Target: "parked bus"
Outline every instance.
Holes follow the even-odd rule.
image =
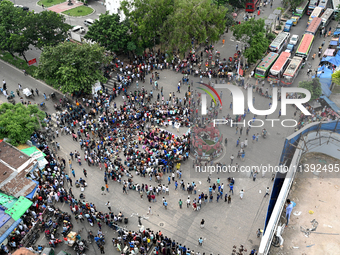
[[[335,14],[333,17],[338,14],[339,10],[340,0],[332,0],[332,7],[334,11],[334,15]]]
[[[322,19],[317,17],[315,18],[314,18],[305,31],[305,33],[312,34],[312,35],[316,35],[317,32],[322,22]]]
[[[309,18],[309,22],[311,22],[315,17],[319,17],[321,16],[323,12],[323,8],[321,7],[316,7],[311,14]]]
[[[267,76],[271,67],[274,63],[278,57],[279,55],[278,53],[270,52],[262,60],[260,64],[256,67],[255,72],[255,78],[260,78],[265,79]]]
[[[321,26],[323,27],[327,27],[327,25],[331,22],[334,12],[334,10],[329,8],[327,9],[326,10],[321,17],[322,23],[321,21]]]
[[[307,15],[310,15],[313,11],[318,5],[319,4],[319,0],[310,0],[310,1],[307,11]]]
[[[298,7],[297,6],[294,12],[293,11],[293,15],[302,17],[303,15],[306,11],[309,5],[309,0],[307,0],[303,1]]]
[[[304,35],[296,52],[295,55],[296,56],[303,58],[305,60],[307,60],[312,48],[313,43],[314,39],[314,35],[310,34],[304,34]]]
[[[280,82],[287,86],[292,85],[292,84],[297,76],[302,66],[303,62],[303,58],[295,56],[294,56],[286,69],[283,74],[283,75]]]
[[[282,52],[281,54],[271,68],[269,72],[268,81],[273,81],[273,83],[277,83],[277,81],[279,81],[283,74],[286,68],[290,61],[290,59],[291,53],[287,52]]]
[[[320,0],[318,7],[320,7],[324,9],[325,10],[328,6],[328,0]]]
[[[279,53],[283,50],[284,47],[287,43],[290,36],[290,33],[286,32],[281,32],[272,42],[269,47],[270,51],[274,52]]]
[[[260,0],[247,0],[245,10],[247,12],[251,12],[251,13],[255,11],[257,8],[260,2]]]

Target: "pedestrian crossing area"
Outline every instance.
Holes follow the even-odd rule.
[[[106,90],[106,87],[109,91],[113,91],[112,90],[114,87],[114,83],[115,81],[118,86],[120,83],[119,81],[118,83],[117,77],[113,76],[111,77],[113,78],[108,79],[107,83],[105,84],[104,85]]]

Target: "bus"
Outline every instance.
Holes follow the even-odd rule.
[[[305,33],[312,34],[312,35],[316,35],[317,32],[322,22],[322,19],[317,17],[315,18],[314,18],[305,31]]]
[[[310,15],[309,20],[310,23],[315,17],[319,17],[321,16],[323,12],[323,8],[321,7],[316,7]]]
[[[327,25],[331,22],[334,12],[334,10],[329,8],[327,9],[326,10],[321,17],[322,23],[321,21],[321,26],[323,27],[327,27]]]
[[[255,78],[260,78],[265,79],[267,76],[271,67],[274,63],[278,57],[279,55],[278,53],[270,52],[263,58],[260,64],[256,67],[255,72]]]
[[[304,1],[297,7],[296,8],[294,12],[293,11],[293,15],[302,17],[304,13],[305,13],[307,8],[309,5],[309,0],[306,0]]]
[[[273,52],[280,53],[283,49],[284,47],[287,43],[290,36],[290,33],[286,32],[281,32],[272,42],[269,47],[269,50]]]
[[[260,0],[247,0],[245,10],[247,12],[253,13],[257,8],[260,2]]]
[[[310,1],[307,11],[307,15],[310,15],[313,11],[318,5],[319,4],[319,0],[310,0]]]
[[[334,11],[335,15],[334,16],[338,14],[339,10],[340,0],[332,0],[332,7]]]
[[[268,79],[267,77],[268,82],[270,82],[277,83],[280,79],[281,78],[284,71],[289,63],[291,55],[291,53],[289,52],[282,52],[281,54],[271,68],[269,72]]]
[[[320,7],[324,9],[325,10],[328,6],[328,0],[320,0],[318,7]]]
[[[302,58],[305,60],[307,60],[312,48],[313,43],[314,39],[314,35],[305,33],[303,37],[295,54],[295,56],[297,56]]]
[[[303,62],[303,58],[295,56],[294,56],[291,61],[290,63],[284,72],[282,77],[280,81],[281,81],[281,83],[287,86],[292,85],[292,84],[297,76],[302,66]]]

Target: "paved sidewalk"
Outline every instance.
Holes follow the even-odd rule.
[[[68,1],[65,2],[57,5],[55,5],[49,8],[47,8],[48,10],[53,11],[57,13],[61,13],[68,10],[78,7],[83,5],[83,3],[79,1],[74,1],[74,0],[72,1],[73,5],[68,5]]]

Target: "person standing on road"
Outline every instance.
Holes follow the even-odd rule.
[[[203,218],[200,224],[200,227],[203,228],[204,228],[205,220]]]
[[[267,187],[265,193],[264,197],[267,197],[265,196],[269,195],[269,189],[270,191],[269,187]]]
[[[238,43],[236,46],[236,51],[238,51]]]
[[[85,177],[86,179],[87,177],[87,172],[85,168],[83,169],[83,173]]]
[[[230,166],[233,162],[234,158],[233,153],[230,158],[231,160]]]
[[[240,199],[242,200],[244,195],[244,191],[243,188],[240,192]]]
[[[75,179],[75,172],[73,168],[72,170],[72,174],[74,177]]]
[[[36,91],[37,96],[39,96],[39,91],[36,87],[35,93]]]
[[[181,199],[180,198],[178,203],[181,210],[182,208],[182,203],[183,203]]]
[[[191,200],[190,202],[190,196],[188,196],[187,201],[187,208],[189,208],[190,204]]]
[[[107,195],[103,192],[105,191],[105,187],[103,185],[101,188],[101,195]]]
[[[111,212],[111,205],[109,200],[105,205],[107,206],[110,212]]]

